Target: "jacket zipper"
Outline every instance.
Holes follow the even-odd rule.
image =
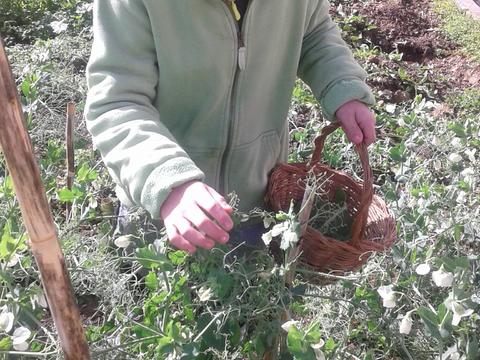
[[[245,70],[246,62],[246,49],[243,32],[247,16],[253,0],[250,0],[245,11],[243,23],[241,29],[237,21],[238,15],[238,10],[233,0],[222,0],[229,9],[237,31],[237,47],[236,51],[237,65],[235,70],[230,102],[230,112],[227,136],[227,143],[222,155],[220,170],[220,175],[219,188],[220,192],[226,195],[226,183],[225,178],[227,174],[223,172],[226,171],[228,163],[228,156],[231,150],[231,143],[233,136],[234,129],[236,101],[235,100],[238,89],[238,79],[241,71]]]

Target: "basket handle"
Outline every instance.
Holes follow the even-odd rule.
[[[373,174],[369,162],[367,146],[363,143],[355,146],[356,152],[358,153],[363,171],[363,191],[361,195],[360,204],[356,217],[353,220],[351,232],[351,240],[349,241],[349,245],[356,246],[364,237],[369,209],[371,203],[373,198]],[[315,148],[309,166],[312,167],[320,162],[326,138],[341,126],[339,123],[335,122],[323,128],[321,133],[315,140]]]

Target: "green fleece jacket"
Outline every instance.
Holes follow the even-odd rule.
[[[110,173],[117,184],[117,195],[123,203],[143,206],[155,218],[159,217],[161,205],[173,188],[193,179],[202,180],[223,194],[235,191],[239,196],[241,210],[262,205],[269,171],[278,163],[286,160],[288,141],[287,115],[297,75],[308,84],[319,101],[327,118],[332,119],[336,110],[343,104],[354,99],[369,103],[375,101],[364,81],[366,74],[354,60],[338,29],[329,16],[329,2],[325,0],[250,0],[243,22],[243,28],[239,29],[227,0],[96,0],[94,10],[94,44],[87,72],[89,90],[86,108],[87,125]]]

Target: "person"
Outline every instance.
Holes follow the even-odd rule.
[[[171,244],[180,249],[193,252],[199,247],[210,249],[217,243],[226,244],[233,226],[232,210],[223,196],[234,190],[239,197],[241,211],[262,205],[269,172],[277,163],[286,161],[288,148],[288,128],[287,115],[297,75],[307,83],[322,106],[324,115],[328,120],[339,121],[349,140],[356,144],[373,142],[375,138],[375,119],[369,107],[375,101],[365,81],[366,73],[355,61],[338,28],[330,17],[328,0],[94,0],[93,48],[87,70],[88,92],[85,114],[87,126],[117,187],[117,195],[123,204],[143,206],[154,219],[162,218]]]

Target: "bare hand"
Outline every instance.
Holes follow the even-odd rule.
[[[227,203],[223,197],[210,187],[199,181],[192,181],[173,189],[161,208],[160,214],[164,222],[167,234],[172,245],[180,249],[187,251],[191,253],[195,252],[197,247],[208,249],[214,248],[216,242],[224,244],[229,240],[228,232],[234,227],[230,215],[234,211]]]
[[[364,143],[368,146],[376,140],[375,129],[375,115],[365,104],[359,101],[353,100],[341,106],[336,112],[336,118],[341,125],[349,140],[356,145]]]

